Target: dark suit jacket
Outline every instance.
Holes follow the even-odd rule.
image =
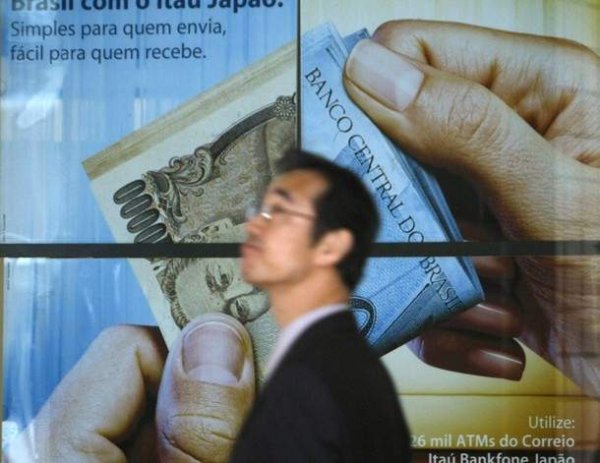
[[[240,433],[232,454],[231,463],[355,462],[366,463],[389,462],[406,462],[410,460],[410,445],[408,431],[399,406],[397,394],[384,367],[358,331],[352,315],[347,311],[326,317],[310,326],[293,344],[260,393]]]

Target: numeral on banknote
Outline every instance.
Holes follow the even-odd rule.
[[[120,212],[121,218],[128,219],[127,230],[131,233],[135,234],[134,242],[141,243],[172,242],[164,224],[158,222],[159,218],[159,212],[155,207],[152,197],[146,193],[146,183],[142,180],[135,180],[118,189],[113,196],[114,204],[121,205]]]

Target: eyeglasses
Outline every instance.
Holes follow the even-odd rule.
[[[260,207],[254,206],[249,207],[246,211],[246,220],[249,221],[259,215],[267,221],[271,222],[277,216],[283,215],[287,215],[294,216],[311,220],[317,219],[314,215],[309,214],[291,210],[275,205],[261,205]]]

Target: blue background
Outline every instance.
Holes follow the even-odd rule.
[[[81,162],[135,130],[140,128],[186,101],[296,38],[297,11],[294,0],[284,0],[281,7],[243,8],[236,13],[223,9],[174,10],[134,9],[115,11],[82,11],[75,0],[75,11],[45,12],[10,11],[10,2],[3,3],[2,56],[2,143],[0,179],[0,243],[81,243],[114,241],[93,196]],[[56,385],[103,328],[120,323],[155,324],[149,308],[127,261],[106,259],[5,259],[3,372],[4,388],[3,420],[10,420],[22,427],[34,416]],[[49,48],[91,48],[176,46],[183,42],[205,49],[207,59],[114,61],[98,64],[91,60],[54,63],[11,61],[11,46],[43,44],[47,55]],[[141,36],[132,40],[124,36],[76,37],[15,37],[10,25],[15,20],[30,25],[74,24],[77,33],[81,24],[135,24],[193,22],[208,21],[223,23],[227,35],[165,36]]]

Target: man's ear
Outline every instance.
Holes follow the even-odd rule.
[[[352,233],[347,229],[339,229],[337,230],[329,231],[319,240],[317,254],[317,265],[329,266],[336,265],[350,252],[354,244],[354,239]]]

